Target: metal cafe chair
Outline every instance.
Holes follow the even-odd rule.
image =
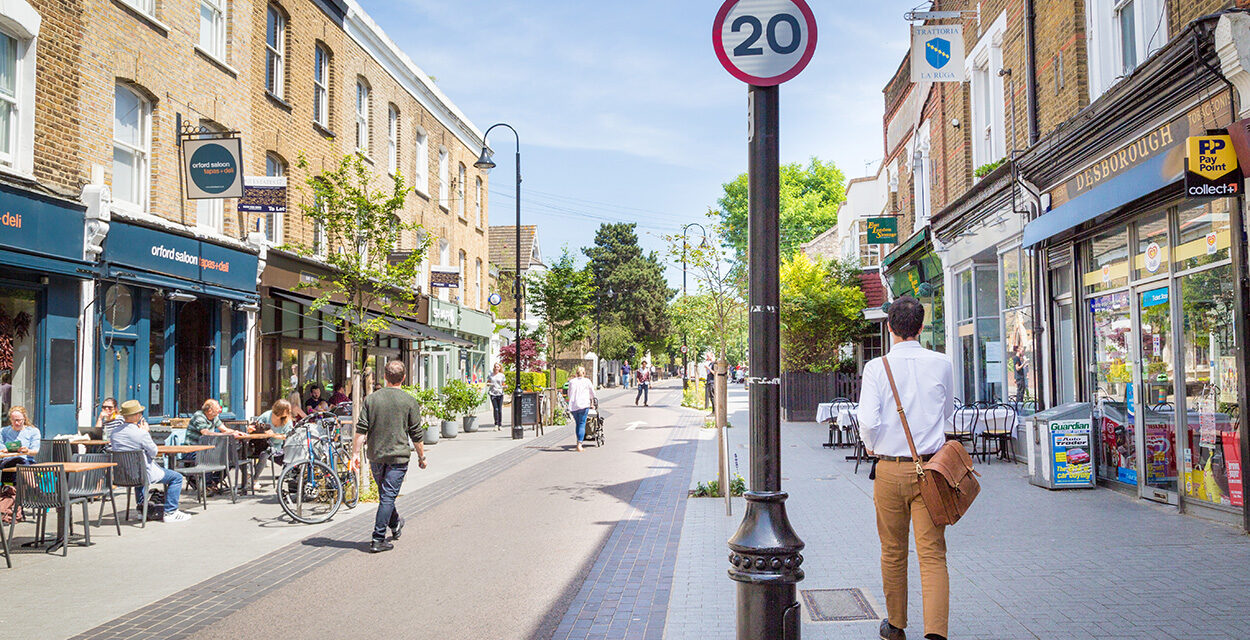
[[[101,527],[106,501],[111,504],[117,534],[121,536],[120,522],[117,515],[114,492],[112,468],[107,467],[78,473],[73,476],[69,492],[71,499],[85,498],[89,502],[95,499],[99,499],[101,503],[96,527]],[[90,453],[73,455],[73,462],[112,462],[112,456],[107,453]]]
[[[981,415],[975,404],[967,404],[956,408],[953,417],[952,430],[945,433],[946,440],[959,442],[966,445],[971,444],[973,456],[976,454],[976,448],[975,435],[977,431],[977,425]]]
[[[58,463],[69,462],[71,459],[71,446],[70,441],[66,440],[46,439],[41,439],[39,449],[35,456],[36,464],[41,463]]]
[[[82,504],[85,535],[85,545],[90,545],[88,502],[87,498],[70,498],[68,476],[62,463],[44,466],[33,466],[21,465],[16,468],[17,504],[26,512],[33,513],[36,520],[36,544],[43,543],[46,534],[48,510],[58,510],[58,540],[48,551],[60,547],[63,557],[67,555],[73,520],[70,509],[74,503]],[[15,521],[10,523],[9,539],[13,537]]]
[[[982,458],[988,465],[990,452],[989,447],[990,442],[995,443],[994,457],[1003,457],[1015,463],[1014,439],[1015,431],[1019,425],[1018,412],[1014,405],[1006,403],[1000,403],[986,410],[983,416],[985,427],[978,435],[981,442],[981,452]]]
[[[138,509],[140,513],[141,528],[145,528],[147,518],[146,505],[150,488],[146,457],[143,451],[134,450],[130,451],[114,451],[109,454],[111,461],[116,463],[112,479],[113,486],[124,489],[126,496],[126,511],[127,521],[130,522],[130,500],[135,488],[141,488],[142,500],[136,499]]]
[[[229,481],[229,472],[233,457],[233,449],[236,441],[231,436],[211,436],[205,443],[212,445],[212,449],[196,452],[194,455],[195,465],[178,469],[185,476],[197,476],[197,491],[203,508],[207,508],[207,489],[208,475],[216,473],[221,473],[222,482],[229,486],[232,504],[237,502],[237,496],[235,484]]]
[[[840,431],[846,430],[838,424],[840,412],[843,407],[853,406],[850,400],[844,397],[836,397],[829,403],[833,405],[833,415],[829,425],[829,433],[828,442],[823,445],[824,447],[831,448],[843,445],[843,439]],[[836,443],[835,441],[835,434],[839,435]]]

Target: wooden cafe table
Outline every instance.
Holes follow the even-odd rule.
[[[78,473],[115,467],[117,463],[109,462],[62,462],[58,463],[41,463],[28,466],[32,468],[48,468],[62,466],[67,474]],[[45,550],[50,553],[61,548],[61,545],[70,543],[69,536],[65,535],[66,518],[70,517],[63,508],[58,507],[56,510],[58,515],[57,520],[57,536],[53,544]],[[27,543],[22,546],[40,546],[44,544],[44,540],[40,539]],[[90,523],[84,523],[84,527],[89,527]]]

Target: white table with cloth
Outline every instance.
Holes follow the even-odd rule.
[[[975,410],[957,409],[954,416],[954,429],[947,432],[948,439],[954,437],[956,433],[965,434],[971,433],[971,441],[976,452],[976,443],[981,439],[979,435],[988,432],[1007,432],[1013,439],[1020,421],[1018,413],[1011,409],[1003,407],[979,408]],[[1006,455],[1004,451],[999,451],[997,456],[1003,459]]]
[[[854,428],[855,424],[852,416],[857,415],[857,403],[842,402],[818,404],[816,415],[817,422],[823,423],[828,422],[830,426],[829,442],[824,445],[828,447],[843,446],[852,446],[854,442],[854,435],[847,433],[850,438],[844,438],[843,434]],[[837,439],[835,443],[835,433]]]

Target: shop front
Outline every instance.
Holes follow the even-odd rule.
[[[1049,330],[1040,347],[1053,354],[1047,367],[1046,391],[1051,403],[1085,402],[1093,408],[1096,474],[1100,483],[1146,499],[1176,505],[1185,511],[1242,524],[1244,507],[1241,439],[1246,437],[1239,410],[1245,396],[1241,354],[1245,296],[1239,285],[1245,277],[1241,197],[1189,197],[1183,187],[1187,139],[1230,124],[1229,94],[1219,86],[1196,87],[1189,99],[1138,127],[1138,133],[1103,147],[1090,163],[1075,167],[1064,180],[1046,187],[1051,209],[1026,226],[1023,245],[1037,249],[1049,271],[1044,287]]]
[[[302,401],[312,386],[321,386],[327,398],[338,385],[347,383],[346,342],[337,329],[331,307],[324,307],[315,311],[311,308],[321,292],[315,288],[325,273],[325,267],[272,248],[267,253],[265,268],[261,275],[261,320],[259,328],[259,410],[267,410],[280,398],[288,398],[297,391]]]
[[[77,432],[77,391],[79,346],[78,323],[81,284],[94,277],[95,267],[84,259],[85,211],[80,204],[0,183],[0,425],[8,425],[10,408],[21,406],[46,437]]]
[[[491,315],[433,298],[430,302],[429,326],[454,336],[455,340],[432,340],[423,350],[426,381],[430,388],[441,388],[448,380],[457,379],[473,383],[485,382],[492,365],[488,360],[494,325]]]
[[[916,297],[925,309],[925,324],[918,339],[924,347],[941,352],[946,352],[946,314],[944,306],[944,281],[942,261],[934,249],[927,226],[896,248],[882,259],[882,271],[891,294],[891,300],[905,295]]]
[[[107,234],[94,305],[98,365],[95,378],[96,398],[116,397],[119,401],[137,399],[144,404],[150,421],[188,416],[199,409],[207,398],[220,401],[225,419],[245,418],[246,338],[249,316],[256,308],[257,255],[242,246],[230,247],[156,228],[114,219]]]

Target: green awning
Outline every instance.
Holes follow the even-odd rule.
[[[888,271],[891,266],[896,262],[904,258],[923,245],[929,245],[929,250],[931,250],[931,245],[929,235],[929,228],[925,227],[919,232],[915,234],[888,254],[882,260],[882,268]]]

